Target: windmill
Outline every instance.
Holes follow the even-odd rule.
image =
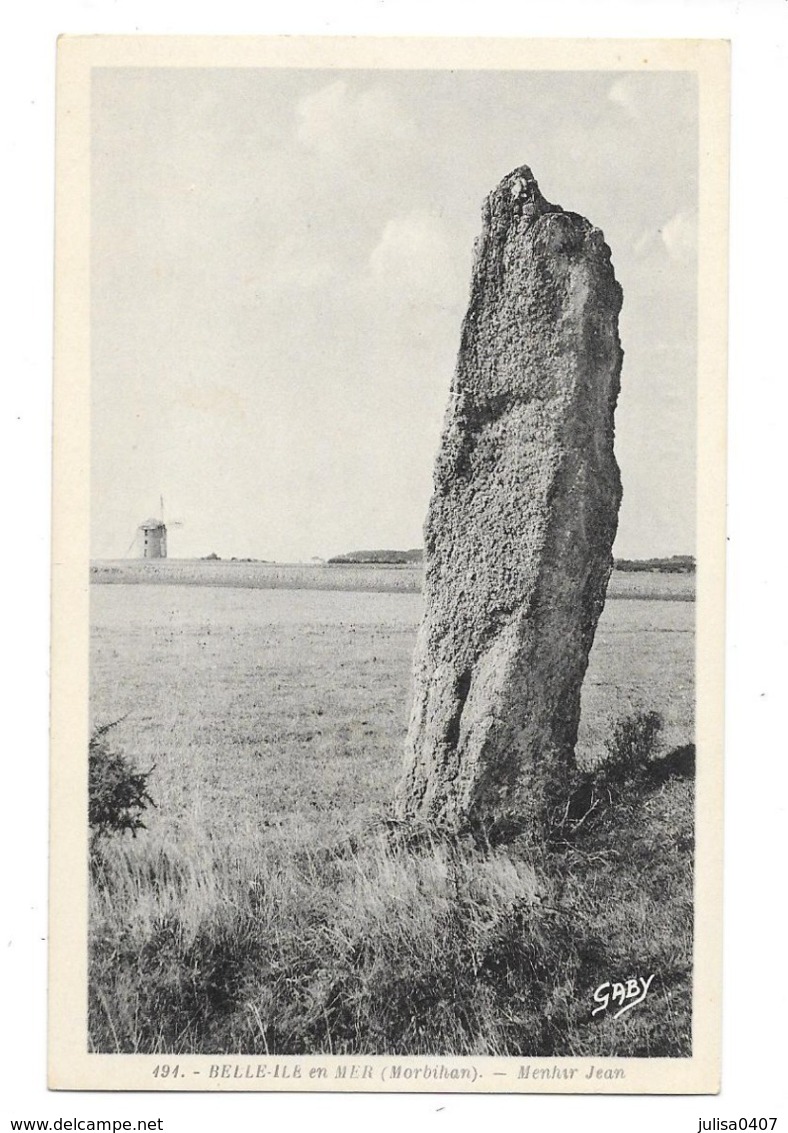
[[[167,529],[184,526],[181,521],[171,520],[165,524],[163,496],[160,496],[160,518],[149,518],[138,526],[135,538],[139,551],[140,557],[144,559],[163,559],[167,557]]]

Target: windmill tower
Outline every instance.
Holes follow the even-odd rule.
[[[140,524],[137,530],[137,538],[140,557],[144,559],[161,559],[167,557],[167,532],[166,525],[161,521],[154,518],[150,518]]]
[[[160,503],[161,519],[149,518],[139,525],[137,532],[137,541],[140,559],[163,559],[167,557],[167,526],[164,520],[164,507],[163,498],[160,496]],[[181,527],[181,523],[177,521],[170,521],[170,527]]]

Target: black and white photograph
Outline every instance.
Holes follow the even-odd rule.
[[[60,41],[53,667],[53,877],[84,877],[84,900],[53,884],[50,1084],[58,1089],[710,1093],[719,1087],[728,46],[722,42],[258,41],[131,39]]]

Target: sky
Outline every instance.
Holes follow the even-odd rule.
[[[91,556],[110,559],[132,554],[136,525],[165,508],[171,557],[220,556],[302,561],[356,549],[421,547],[433,469],[468,296],[474,239],[479,235],[483,197],[514,167],[529,164],[546,199],[585,216],[603,230],[625,298],[619,326],[625,354],[616,424],[616,449],[624,490],[615,555],[630,558],[695,552],[697,93],[694,75],[683,73],[416,71],[122,68],[94,70],[92,84],[91,276]]]

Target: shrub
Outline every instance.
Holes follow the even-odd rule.
[[[108,734],[120,721],[96,727],[89,741],[89,824],[94,840],[112,833],[123,833],[129,830],[135,837],[137,831],[145,827],[142,816],[147,807],[156,805],[148,790],[148,780],[153,768],[146,772],[139,772],[125,754],[112,750],[107,739]]]
[[[640,711],[632,714],[618,721],[614,727],[606,766],[609,772],[617,771],[626,777],[635,776],[646,769],[654,757],[659,737],[663,727],[663,719],[660,713],[653,711]]]
[[[568,784],[562,779],[548,785],[547,844],[563,845],[596,832],[607,825],[621,809],[638,808],[649,785],[664,721],[660,713],[652,711],[638,711],[615,722],[608,748],[608,757],[592,770],[575,773]]]

